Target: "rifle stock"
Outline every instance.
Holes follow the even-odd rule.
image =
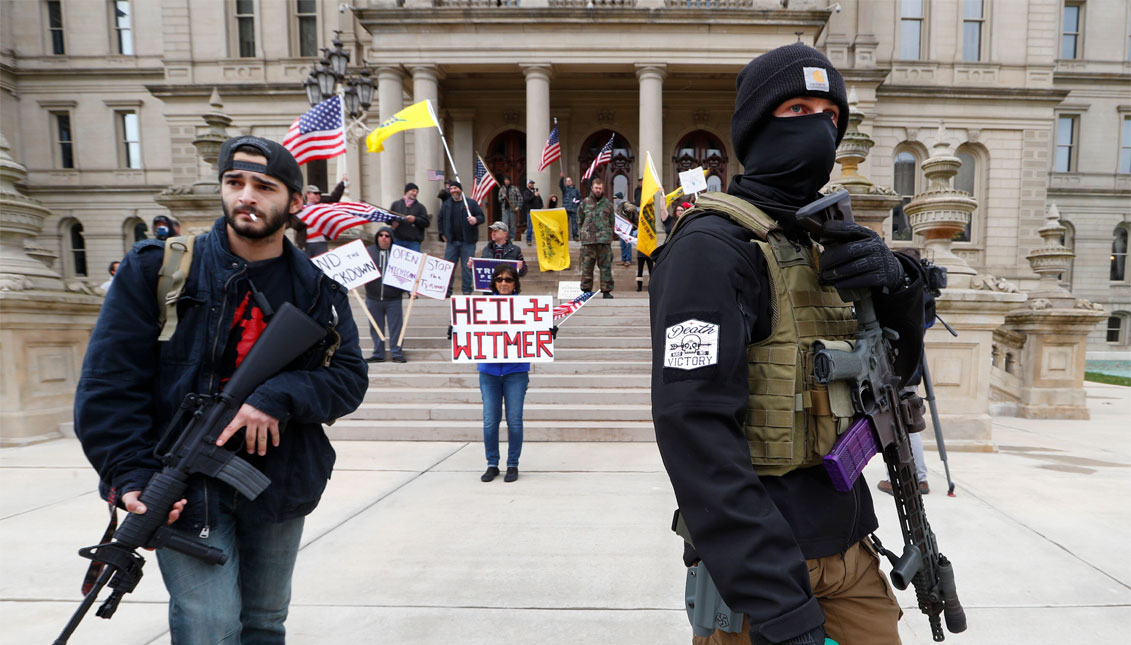
[[[817,382],[844,381],[849,384],[856,413],[872,422],[888,472],[904,542],[903,556],[898,556],[885,549],[876,537],[871,537],[877,548],[892,564],[891,580],[899,590],[914,585],[920,610],[928,617],[934,642],[945,640],[940,617],[945,614],[947,629],[954,634],[966,629],[965,614],[957,595],[952,566],[938,550],[935,536],[929,525],[915,473],[909,437],[914,410],[899,394],[899,377],[894,371],[894,356],[889,343],[899,339],[894,331],[882,328],[876,316],[870,290],[842,290],[841,299],[854,303],[859,328],[852,351],[815,347],[814,376]],[[799,209],[796,219],[815,237],[819,237],[824,222],[832,220],[853,221],[849,193],[838,191]]]
[[[183,495],[192,474],[203,474],[228,484],[249,499],[254,499],[271,483],[268,478],[228,448],[215,445],[216,439],[254,389],[288,365],[326,335],[326,329],[290,303],[283,303],[220,394],[208,397],[189,394],[181,411],[191,413],[191,417],[168,453],[160,456],[166,466],[151,478],[139,498],[148,510],[143,514],[128,513],[110,542],[80,549],[79,555],[105,566],[97,580],[54,643],[65,644],[96,599],[102,588],[108,585],[113,591],[96,614],[101,617],[111,619],[123,595],[132,592],[143,575],[144,559],[135,551],[139,548],[169,548],[211,564],[224,564],[228,558],[222,551],[185,537],[165,524],[170,511]],[[167,433],[177,433],[181,414],[170,423]]]

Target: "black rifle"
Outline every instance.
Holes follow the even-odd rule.
[[[944,615],[948,631],[956,633],[966,630],[966,617],[958,598],[951,564],[938,550],[935,538],[927,519],[915,471],[908,432],[919,420],[918,406],[900,396],[900,378],[894,371],[894,353],[889,344],[899,338],[895,331],[881,327],[875,313],[870,289],[839,290],[840,298],[855,305],[858,328],[853,349],[845,351],[814,346],[814,377],[819,384],[842,380],[849,385],[856,413],[871,423],[888,471],[905,545],[901,558],[885,549],[873,534],[872,539],[877,548],[892,564],[891,581],[900,590],[913,583],[920,610],[928,616],[934,642],[945,640],[939,615]],[[849,193],[839,191],[803,207],[797,213],[797,219],[814,237],[819,237],[823,223],[830,220],[853,221]]]
[[[108,584],[113,591],[96,612],[99,617],[110,619],[124,595],[133,591],[143,575],[144,558],[136,552],[138,548],[169,548],[211,564],[224,564],[228,558],[221,550],[193,541],[165,525],[174,503],[180,500],[192,475],[203,474],[228,484],[250,500],[255,498],[270,484],[270,480],[229,448],[216,445],[216,440],[252,391],[326,336],[328,330],[288,302],[279,308],[262,334],[220,393],[213,396],[188,395],[153,453],[164,462],[164,469],[152,477],[139,498],[148,510],[143,514],[128,513],[110,542],[80,549],[78,554],[103,567],[100,575],[56,640],[55,645],[65,644],[95,601],[102,588]],[[168,452],[162,452],[169,439],[177,432],[184,414],[192,415]]]

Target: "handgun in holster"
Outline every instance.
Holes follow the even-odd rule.
[[[694,565],[688,568],[685,589],[685,606],[694,635],[700,637],[709,637],[716,630],[737,634],[742,628],[743,618],[742,614],[731,610],[723,600],[704,563],[700,560]],[[693,546],[691,535],[679,511],[675,510],[671,529],[689,545]]]

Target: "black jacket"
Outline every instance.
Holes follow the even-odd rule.
[[[398,222],[394,229],[394,239],[405,241],[413,241],[418,242],[423,241],[425,229],[430,225],[430,218],[424,205],[417,199],[411,206],[407,206],[403,198],[391,204],[390,210],[397,214],[414,216],[414,222],[410,224],[405,221]]]
[[[405,292],[401,289],[390,286],[385,286],[383,282],[388,261],[388,252],[386,252],[382,258],[379,247],[375,244],[371,244],[366,247],[369,254],[377,266],[382,277],[367,283],[364,286],[366,297],[376,300],[398,300],[402,298]]]
[[[218,371],[237,298],[236,279],[247,273],[247,262],[229,251],[224,218],[220,217],[211,231],[196,240],[191,273],[178,304],[179,323],[171,340],[158,344],[156,286],[158,270],[162,262],[164,242],[149,240],[137,244],[123,259],[90,340],[75,398],[75,431],[91,464],[99,471],[103,498],[114,488],[120,494],[141,489],[162,466],[151,452],[187,393],[212,394],[219,390]],[[269,446],[265,457],[248,459],[273,482],[251,505],[256,516],[275,522],[307,514],[316,507],[334,465],[335,454],[321,426],[357,409],[368,386],[367,370],[358,343],[358,335],[345,289],[322,273],[289,242],[283,242],[293,281],[292,303],[324,325],[335,323],[342,342],[326,368],[320,362],[332,334],[289,368],[261,384],[245,402],[280,420],[281,440],[279,447]],[[185,510],[175,526],[199,530],[217,516],[220,493],[235,491],[216,480],[197,476],[190,480]]]
[[[491,241],[487,242],[480,253],[480,258],[513,260],[523,262],[522,269],[518,272],[520,277],[526,276],[528,269],[528,264],[526,263],[520,248],[508,239],[504,244],[498,245]]]
[[[441,207],[438,219],[438,228],[441,241],[448,242],[452,241],[473,242],[478,242],[479,236],[479,225],[485,221],[485,216],[479,205],[464,193],[462,200],[450,199],[445,201]],[[468,224],[468,210],[477,221],[475,225]]]
[[[764,338],[771,332],[769,316],[772,293],[765,260],[750,231],[715,213],[694,213],[657,252],[650,290],[653,367],[651,396],[657,444],[696,548],[684,555],[688,565],[702,558],[728,606],[749,616],[756,642],[780,642],[818,627],[825,617],[810,587],[806,559],[842,553],[878,526],[868,488],[862,476],[849,493],[837,493],[822,467],[799,469],[780,477],[759,477],[754,471],[742,427],[748,404],[746,345]],[[693,318],[718,325],[717,364],[687,371],[664,367],[665,332],[669,327]],[[918,283],[876,305],[884,323],[891,324],[893,314],[919,326],[919,340],[909,333],[906,351],[916,355],[922,338],[922,286]]]

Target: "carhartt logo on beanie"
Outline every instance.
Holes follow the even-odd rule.
[[[820,51],[799,42],[774,49],[752,60],[738,75],[736,105],[731,124],[732,140],[736,150],[741,153],[782,102],[798,96],[809,96],[828,99],[839,107],[837,145],[847,129],[849,111],[845,86],[842,76]]]

